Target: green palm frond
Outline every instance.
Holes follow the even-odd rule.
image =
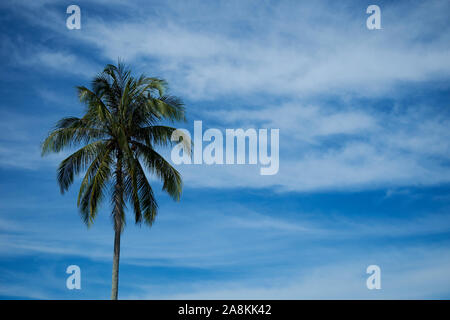
[[[181,176],[178,171],[174,168],[158,153],[152,148],[150,146],[133,141],[132,144],[138,148],[136,152],[140,158],[142,158],[145,164],[147,169],[152,173],[156,175],[163,183],[163,189],[175,200],[179,201],[182,191],[182,181]]]
[[[88,225],[92,224],[96,215],[99,203],[102,198],[111,176],[112,167],[114,163],[113,150],[111,143],[104,148],[103,152],[97,154],[97,155],[88,168],[82,181],[78,195],[77,203],[84,222]]]
[[[106,147],[104,141],[96,141],[80,149],[62,161],[58,169],[58,175],[57,179],[62,193],[68,190],[68,189],[73,182],[74,176],[85,170],[95,158],[99,157],[104,151]]]

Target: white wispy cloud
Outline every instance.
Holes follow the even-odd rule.
[[[327,93],[367,95],[395,94],[397,84],[430,80],[441,76],[448,77],[450,70],[448,55],[450,42],[446,15],[448,4],[438,1],[409,5],[402,3],[392,3],[382,6],[383,30],[371,31],[366,29],[364,20],[368,17],[362,5],[347,6],[329,2],[295,2],[263,3],[259,1],[206,3],[201,1],[189,6],[177,3],[157,3],[148,8],[139,2],[125,6],[112,3],[107,7],[114,12],[115,7],[123,15],[114,15],[109,19],[88,14],[91,7],[100,7],[106,4],[102,1],[79,6],[87,13],[83,18],[83,28],[74,32],[68,32],[63,24],[66,13],[58,12],[45,1],[39,9],[23,3],[22,14],[33,23],[47,28],[67,38],[69,43],[74,42],[93,47],[112,62],[119,57],[166,77],[178,92],[195,99],[211,99],[233,95],[256,94],[263,93],[284,96],[302,97]],[[75,58],[57,52],[38,55],[38,61],[65,69]],[[40,10],[40,15],[31,14],[31,10]],[[252,15],[243,15],[244,10],[251,10]],[[90,70],[80,66],[74,70]]]
[[[281,252],[290,251],[290,244],[302,241],[306,248],[322,241],[347,241],[369,239],[396,239],[445,234],[450,231],[450,221],[446,213],[431,213],[407,217],[396,217],[386,218],[382,213],[379,219],[362,217],[354,218],[332,215],[328,212],[310,214],[299,212],[292,214],[285,212],[280,216],[263,214],[253,211],[249,205],[232,204],[229,208],[213,209],[185,208],[181,210],[175,205],[164,205],[160,210],[165,213],[158,217],[158,223],[151,229],[143,228],[136,230],[131,221],[123,235],[122,263],[149,266],[220,267],[238,265],[254,265],[256,255],[260,261],[270,261],[275,258],[287,259]],[[80,221],[73,203],[58,204],[48,207],[44,213],[36,215],[37,204],[30,203],[29,208],[17,206],[24,213],[16,214],[14,218],[7,218],[6,213],[14,209],[6,203],[0,207],[1,211],[5,213],[0,221],[1,239],[0,251],[3,256],[18,256],[30,254],[42,254],[78,256],[98,261],[109,261],[111,257],[113,232],[109,218],[108,207],[104,206],[94,226],[89,231]],[[57,219],[64,213],[65,219]],[[16,203],[16,199],[10,199],[11,203]]]
[[[281,190],[309,191],[323,189],[358,188],[445,183],[450,180],[450,173],[445,165],[450,149],[445,115],[435,115],[425,110],[434,106],[421,106],[386,114],[365,109],[364,105],[352,105],[352,98],[362,96],[376,97],[395,96],[398,86],[442,79],[450,75],[449,36],[446,12],[447,4],[435,0],[410,6],[403,3],[383,5],[382,10],[383,30],[370,31],[365,28],[365,7],[334,4],[330,2],[314,3],[283,2],[271,5],[258,2],[223,2],[212,4],[199,2],[194,6],[170,3],[157,3],[149,9],[140,3],[125,6],[109,5],[110,11],[121,10],[122,16],[112,14],[111,19],[88,14],[90,8],[104,6],[104,2],[80,5],[84,13],[82,29],[70,33],[63,25],[65,14],[57,11],[48,0],[29,7],[23,1],[21,13],[31,23],[47,29],[71,46],[75,43],[113,62],[120,56],[136,67],[167,78],[174,92],[191,99],[192,103],[209,101],[212,108],[196,110],[198,118],[213,119],[222,126],[262,126],[280,129],[281,139],[280,172],[274,177],[259,177],[256,168],[240,167],[181,167],[187,186],[204,187],[277,187]],[[102,69],[82,54],[52,49],[43,44],[33,44],[25,51],[34,52],[29,59],[22,59],[20,50],[13,50],[22,61],[62,72],[90,76]],[[316,98],[322,95],[336,95],[340,100],[350,102],[344,107],[325,104]],[[234,108],[227,108],[219,102],[226,97],[242,98]],[[14,153],[19,158],[26,158],[27,149],[9,150],[3,147],[2,154]],[[261,94],[271,96],[270,103],[262,97],[256,99],[258,107],[251,109],[246,102]],[[276,98],[293,102],[273,103]],[[42,16],[31,14],[40,9]],[[249,10],[254,13],[250,16],[242,14]]]
[[[309,269],[304,267],[300,270],[280,270],[263,278],[257,277],[247,277],[243,279],[235,280],[205,281],[192,283],[188,282],[183,284],[182,288],[163,287],[159,285],[143,284],[135,286],[136,293],[129,294],[124,298],[135,299],[290,299],[428,299],[447,294],[450,283],[450,278],[447,271],[450,264],[450,256],[447,248],[437,247],[433,249],[413,246],[402,250],[390,249],[384,250],[382,254],[374,254],[366,253],[359,256],[352,255],[349,251],[344,253],[340,260]],[[366,280],[368,276],[365,272],[367,267],[372,264],[378,264],[381,269],[381,290],[368,290],[366,286]]]
[[[275,176],[259,176],[258,169],[247,166],[207,166],[183,165],[179,167],[185,178],[187,185],[225,188],[242,187],[277,187],[281,190],[306,191],[352,188],[377,188],[381,186],[430,185],[449,182],[450,174],[446,164],[450,154],[450,142],[446,115],[439,112],[434,113],[436,108],[429,106],[406,107],[402,110],[380,111],[373,108],[364,109],[352,106],[335,108],[331,105],[305,105],[300,102],[282,104],[244,110],[236,109],[205,111],[205,118],[214,123],[219,123],[225,128],[280,128],[280,170]],[[208,122],[204,121],[203,126],[207,128]],[[208,179],[198,179],[207,175]]]
[[[0,126],[6,133],[0,140],[0,167],[11,169],[13,168],[20,169],[34,170],[51,167],[56,168],[57,164],[69,154],[66,152],[50,155],[44,159],[41,155],[40,143],[46,138],[48,127],[48,121],[36,115],[28,113],[21,113],[10,108],[3,107],[0,111]]]
[[[326,3],[277,3],[269,12],[263,3],[250,2],[241,6],[253,9],[254,17],[243,21],[239,15],[235,17],[237,4],[222,7],[199,3],[195,11],[183,5],[165,13],[137,16],[134,21],[107,21],[94,18],[86,22],[90,25],[84,31],[75,35],[78,39],[98,48],[108,59],[115,60],[119,56],[131,61],[140,61],[144,64],[150,59],[156,60],[156,64],[148,63],[148,67],[154,67],[165,75],[180,93],[199,99],[210,99],[232,95],[267,93],[276,95],[305,96],[325,93],[375,95],[391,93],[399,82],[430,80],[439,75],[449,76],[450,66],[447,58],[449,47],[448,25],[442,24],[443,30],[434,30],[438,35],[429,36],[429,23],[439,24],[446,19],[444,3],[434,2],[408,7],[392,4],[383,7],[384,29],[377,32],[368,31],[364,24],[366,17],[365,8],[356,6],[352,9]],[[241,24],[243,29],[239,32],[232,32],[231,26]],[[209,14],[209,19],[204,19],[205,11]],[[316,19],[321,16],[320,25]]]

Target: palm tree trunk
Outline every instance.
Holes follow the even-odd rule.
[[[120,229],[115,231],[114,248],[113,264],[112,273],[112,292],[111,299],[113,300],[117,300],[118,298],[118,282],[119,270],[120,248],[120,239],[121,235],[120,233]]]
[[[114,205],[113,214],[115,235],[114,244],[113,268],[112,271],[112,289],[111,300],[118,300],[118,284],[119,270],[120,248],[120,241],[122,228],[123,208],[123,188],[122,163],[122,152],[118,148],[117,156],[116,173],[115,171],[116,179],[115,189],[114,196]]]

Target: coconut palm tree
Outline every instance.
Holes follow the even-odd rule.
[[[151,226],[157,213],[157,203],[151,186],[146,176],[146,171],[157,176],[163,183],[163,189],[174,199],[179,201],[182,190],[182,180],[180,175],[154,148],[172,144],[171,137],[175,129],[160,122],[185,121],[185,110],[180,99],[166,94],[167,83],[163,80],[142,75],[137,78],[132,76],[130,70],[119,61],[117,66],[107,65],[101,74],[94,78],[90,89],[83,86],[77,87],[79,99],[86,107],[84,115],[80,118],[76,117],[69,117],[61,119],[42,144],[42,155],[54,152],[59,152],[67,148],[82,147],[61,162],[57,171],[57,180],[62,194],[66,192],[78,174],[85,173],[80,186],[77,203],[82,218],[89,228],[94,222],[101,202],[106,196],[110,196],[112,207],[112,218],[115,232],[112,277],[112,299],[117,299],[121,232],[125,225],[125,209],[127,203],[131,205],[136,224],[144,223]]]

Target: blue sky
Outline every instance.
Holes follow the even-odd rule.
[[[449,124],[450,30],[448,1],[329,1],[137,1],[126,3],[119,1],[7,1],[0,3],[0,96],[0,127],[4,133],[0,140],[0,298],[53,299],[109,299],[114,235],[107,203],[103,206],[94,226],[88,230],[79,217],[76,206],[77,183],[62,197],[56,184],[56,167],[65,154],[40,157],[39,145],[55,122],[66,115],[81,115],[83,108],[77,100],[74,87],[87,84],[107,64],[122,58],[137,72],[167,79],[172,93],[185,99],[189,121],[181,126],[192,130],[193,120],[202,120],[205,128],[280,128],[280,171],[274,176],[259,176],[259,166],[220,166],[192,165],[179,166],[185,185],[181,203],[175,203],[161,191],[161,183],[152,180],[160,204],[159,214],[153,228],[137,227],[129,220],[122,239],[119,299],[190,299],[194,298],[299,299],[450,298],[450,139]],[[366,267],[373,264],[381,266],[382,290],[366,289]],[[365,9],[371,4],[380,5],[382,30],[367,30]],[[82,274],[81,290],[66,289],[66,266],[79,264]],[[81,30],[66,29],[66,7],[73,3],[81,7]]]

